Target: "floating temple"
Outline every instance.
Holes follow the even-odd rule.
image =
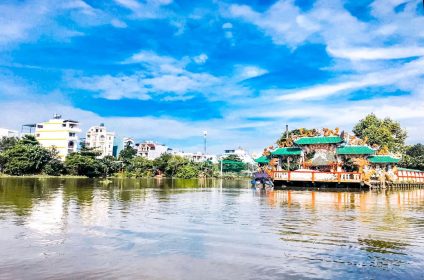
[[[269,147],[264,150],[263,155],[255,160],[259,165],[264,166],[275,183],[303,183],[307,185],[324,184],[334,184],[367,186],[373,188],[382,188],[394,186],[413,186],[417,185],[424,186],[424,171],[408,169],[397,167],[401,159],[400,155],[389,153],[387,147],[369,146],[366,139],[360,139],[343,132],[339,133],[338,129],[332,130],[324,129],[320,132],[316,130],[311,130],[306,132],[301,129],[299,135],[289,135],[278,143],[278,147]]]

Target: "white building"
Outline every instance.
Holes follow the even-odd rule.
[[[48,148],[55,148],[58,152],[59,157],[64,160],[67,155],[72,152],[76,152],[78,144],[78,136],[77,134],[81,132],[78,121],[66,120],[62,119],[60,115],[55,115],[54,118],[46,122],[40,123],[37,124],[35,130],[35,136],[41,145]]]
[[[4,128],[0,128],[0,139],[4,137],[17,137],[19,136],[18,131],[15,131]]]
[[[165,145],[156,143],[152,141],[145,141],[145,142],[137,144],[136,143],[137,156],[141,156],[146,158],[150,160],[153,160],[159,157],[163,154],[167,153],[171,151],[171,149],[166,146]]]
[[[132,138],[128,137],[124,137],[123,140],[123,147],[127,147],[125,146],[130,145],[131,147],[135,147],[135,140]]]
[[[85,143],[87,148],[93,148],[101,153],[99,157],[102,158],[106,156],[113,156],[113,148],[114,144],[115,132],[109,132],[103,123],[98,126],[94,126],[89,129],[86,134]]]
[[[235,155],[239,157],[242,161],[242,162],[250,164],[255,164],[255,162],[252,156],[247,153],[244,149],[240,148],[236,149],[233,149],[225,150],[224,154],[221,156],[224,157],[224,158],[230,155]]]
[[[209,161],[215,164],[218,163],[218,160],[216,155],[212,155],[204,154],[199,152],[195,153],[181,152],[173,152],[173,155],[180,156],[185,158],[193,162],[195,162],[199,163]]]

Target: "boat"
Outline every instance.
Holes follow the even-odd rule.
[[[312,186],[357,187],[384,188],[388,185],[395,186],[408,184],[413,185],[420,184],[424,187],[424,172],[419,170],[409,170],[396,167],[400,160],[400,155],[391,154],[386,147],[372,146],[367,143],[368,139],[361,139],[344,132],[339,133],[339,128],[332,130],[325,128],[320,131],[315,129],[305,132],[300,128],[298,135],[287,135],[286,139],[280,142],[278,147],[271,146],[264,149],[263,155],[255,160],[277,187],[281,185]]]

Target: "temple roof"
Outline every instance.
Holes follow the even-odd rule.
[[[323,144],[335,144],[343,142],[342,138],[341,138],[338,136],[317,136],[315,137],[303,137],[298,139],[294,141],[295,144],[300,145],[304,145]]]
[[[255,162],[260,163],[269,163],[269,159],[265,156],[262,156],[260,157],[256,159],[255,158]]]
[[[272,155],[283,156],[297,155],[301,155],[302,150],[300,148],[292,147],[286,147],[284,148],[279,148],[272,152],[271,153]]]
[[[375,154],[375,151],[371,148],[369,146],[351,145],[347,145],[342,147],[337,148],[337,152],[335,153],[342,155],[371,155]]]
[[[419,170],[415,169],[401,168],[397,168],[397,170],[402,171],[417,172],[424,172],[424,171]]]
[[[396,158],[389,155],[372,155],[374,156],[370,156],[368,159],[370,163],[397,163],[401,160],[398,158]]]

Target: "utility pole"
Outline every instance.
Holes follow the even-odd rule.
[[[286,143],[288,143],[289,133],[288,129],[288,125],[286,122]],[[288,156],[287,158],[287,168],[289,172],[290,170],[290,161]]]
[[[207,132],[206,129],[203,133],[204,139],[204,155],[206,155],[207,149]]]
[[[223,176],[223,158],[221,155],[220,168],[220,170],[221,180]]]

